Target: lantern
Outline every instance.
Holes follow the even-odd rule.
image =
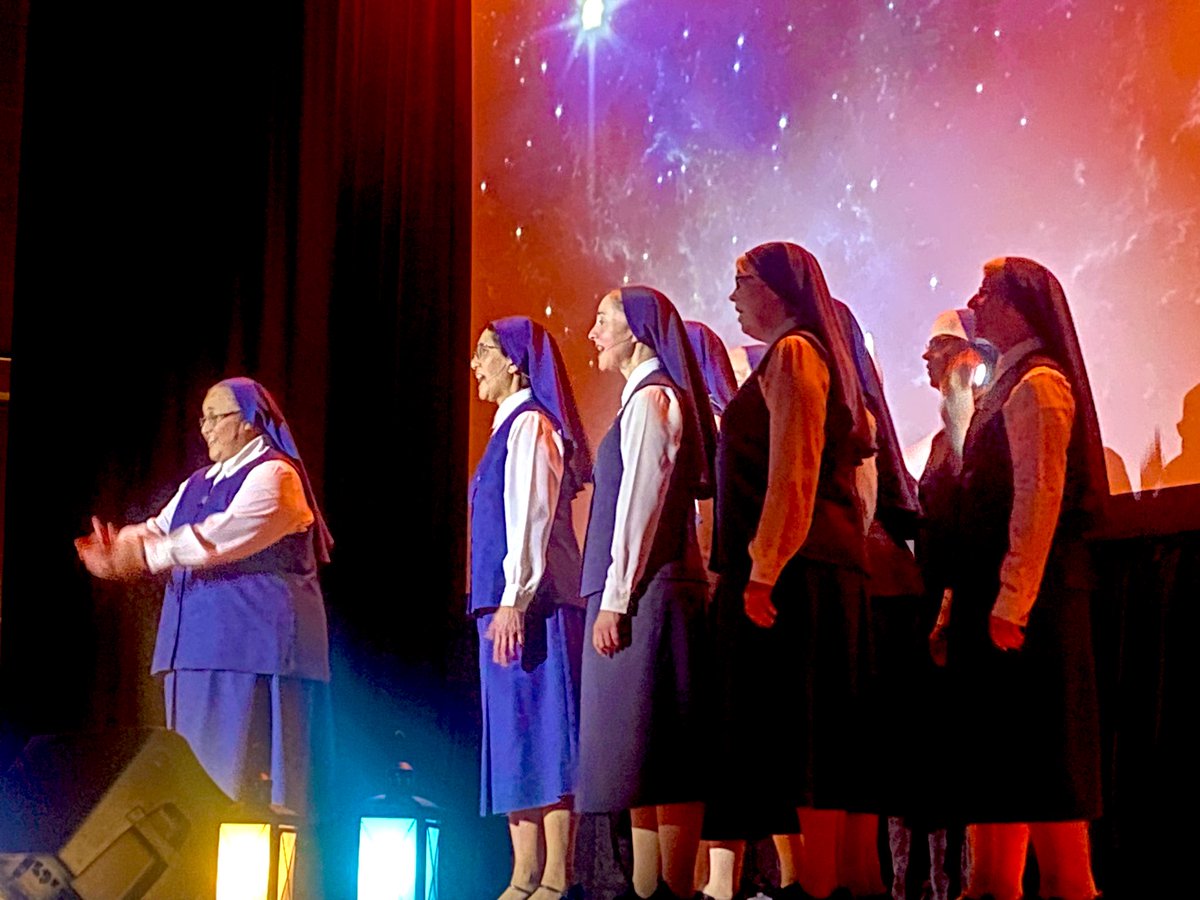
[[[238,803],[222,819],[219,835],[216,900],[293,900],[296,884],[297,817],[287,809],[273,805]]]
[[[357,900],[439,900],[439,854],[441,814],[437,806],[427,799],[409,794],[412,769],[407,763],[400,763],[395,774],[397,792],[373,797],[365,803],[358,818],[359,829]]]

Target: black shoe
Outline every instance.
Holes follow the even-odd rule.
[[[559,900],[584,900],[586,895],[582,884],[575,884],[564,891],[560,892]],[[540,884],[536,890],[540,890],[556,892],[559,890],[551,886]],[[628,897],[636,898],[636,894],[630,890],[621,895],[616,900],[623,900]]]
[[[844,889],[840,888],[836,890],[826,898],[815,898],[802,887],[799,882],[793,882],[785,887],[777,889],[771,896],[777,900],[851,900],[849,893],[843,894]]]
[[[696,894],[691,897],[681,897],[677,895],[669,888],[665,882],[660,881],[659,886],[649,900],[695,900],[703,895],[701,894]]]
[[[809,894],[797,881],[783,888],[777,889],[772,896],[778,900],[854,900],[852,893],[846,888],[842,887],[836,889],[825,898],[816,898]],[[890,900],[890,894],[879,895],[886,900]]]

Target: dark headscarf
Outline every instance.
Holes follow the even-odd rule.
[[[788,313],[800,328],[813,333],[822,343],[827,354],[831,380],[830,395],[849,417],[848,440],[857,459],[869,458],[875,450],[861,388],[849,341],[831,297],[818,261],[810,252],[793,243],[772,242],[757,246],[745,254],[747,261],[765,284],[780,298]]]
[[[300,477],[307,502],[314,516],[313,537],[313,548],[319,562],[326,563],[330,561],[329,552],[333,545],[333,540],[313,493],[310,481],[289,427],[281,411],[271,395],[260,383],[247,377],[234,377],[221,381],[217,385],[226,387],[232,392],[243,419],[258,429],[272,448],[290,458]]]
[[[1021,257],[1005,257],[1000,262],[1008,299],[1032,328],[1042,343],[1044,354],[1062,366],[1073,390],[1080,433],[1085,444],[1082,450],[1086,496],[1083,503],[1091,510],[1108,491],[1102,443],[1089,379],[1070,311],[1060,282],[1047,268],[1032,260]]]
[[[704,323],[697,321],[685,321],[687,334],[707,388],[708,396],[714,412],[720,416],[737,391],[737,384],[727,349],[717,334]]]
[[[582,425],[561,353],[554,339],[542,326],[523,316],[511,316],[492,321],[488,327],[496,333],[501,350],[529,380],[531,391],[538,402],[550,415],[564,440],[564,496],[574,497],[591,478],[592,460],[587,438]]]
[[[691,347],[683,321],[677,310],[667,297],[655,289],[640,285],[622,288],[619,292],[625,317],[635,338],[655,351],[666,372],[683,394],[680,398],[684,420],[684,440],[676,467],[683,466],[690,483],[692,495],[702,499],[711,496],[714,489],[715,424],[705,382]]]
[[[909,539],[920,510],[917,483],[904,464],[902,450],[878,372],[868,352],[862,330],[854,314],[844,302],[835,299],[834,303],[840,315],[842,325],[850,339],[856,369],[867,407],[875,419],[876,430],[878,489],[876,516],[894,535],[902,539]]]

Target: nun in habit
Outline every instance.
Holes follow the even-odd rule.
[[[685,324],[689,339],[706,387],[716,426],[720,428],[720,418],[725,408],[736,392],[738,387],[727,349],[717,334],[703,322],[688,320]],[[712,500],[697,500],[697,537],[703,565],[707,570],[711,552],[714,509]]]
[[[597,451],[594,490],[585,546],[581,594],[587,598],[589,647],[584,650],[583,667],[579,809],[586,812],[630,811],[633,830],[633,897],[691,898],[706,776],[700,742],[705,704],[703,682],[704,614],[708,588],[695,534],[695,501],[711,495],[714,422],[704,383],[679,313],[664,294],[636,285],[603,296],[589,338],[597,348],[600,371],[621,373],[625,380],[619,414]]]
[[[737,260],[732,299],[745,334],[768,345],[762,359],[726,409],[719,438],[717,510],[713,563],[720,576],[713,600],[721,697],[725,713],[719,729],[727,776],[716,792],[705,825],[706,839],[735,842],[770,834],[791,835],[796,847],[783,849],[793,859],[801,858],[795,833],[796,818],[804,834],[803,864],[783,873],[787,890],[827,898],[839,884],[839,837],[847,810],[863,803],[852,751],[870,665],[865,533],[867,502],[859,495],[858,470],[874,453],[870,422],[848,340],[816,259],[798,245],[776,242],[755,247]],[[779,731],[764,740],[747,740],[754,723],[778,721]]]
[[[328,562],[332,539],[318,508],[297,445],[277,404],[262,384],[240,376],[216,383],[205,395],[199,424],[212,464],[193,473],[155,518],[119,529],[93,518],[94,533],[75,542],[81,559],[93,576],[124,581],[166,573],[167,581],[151,670],[163,679],[167,726],[182,734],[217,785],[233,799],[256,799],[260,773],[270,774],[271,801],[311,818],[317,786],[330,761],[332,736],[328,683],[330,677],[326,615],[316,566]]]
[[[559,349],[545,328],[523,316],[493,320],[480,334],[471,363],[479,398],[496,405],[491,437],[470,484],[471,576],[470,611],[477,621],[483,726],[481,765],[481,814],[507,814],[514,861],[512,876],[501,900],[557,900],[577,893],[572,865],[575,822],[572,799],[577,778],[580,664],[585,616],[578,590],[581,556],[572,525],[571,500],[591,477],[590,454]]]
[[[960,518],[948,582],[946,637],[948,670],[960,697],[952,706],[956,744],[966,749],[955,777],[955,798],[967,828],[973,863],[965,896],[1019,899],[1027,844],[1035,847],[1041,879],[1040,895],[1065,900],[1090,900],[1097,895],[1090,867],[1088,823],[1100,814],[1100,761],[1096,679],[1090,616],[1094,567],[1084,538],[1108,489],[1102,446],[1086,368],[1061,284],[1047,268],[1027,258],[1003,257],[985,264],[979,293],[970,301],[979,335],[1001,351],[990,388],[978,400],[965,439],[957,504]]]

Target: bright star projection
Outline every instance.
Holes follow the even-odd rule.
[[[584,31],[599,29],[603,23],[604,10],[605,6],[603,0],[582,0],[580,12],[581,26]]]
[[[920,355],[936,312],[965,303],[979,283],[982,263],[1001,254],[1022,254],[1045,262],[1064,282],[1089,364],[1106,442],[1121,454],[1136,487],[1140,457],[1158,427],[1166,457],[1176,454],[1182,396],[1200,377],[1200,5],[1064,0],[995,0],[987,4],[897,0],[732,3],[689,0],[475,0],[475,177],[473,298],[476,323],[507,313],[529,314],[553,330],[572,369],[591,435],[599,438],[616,409],[621,384],[596,373],[585,337],[600,295],[625,283],[646,282],[667,292],[687,316],[706,320],[732,346],[745,342],[727,301],[736,254],[765,239],[794,239],[817,253],[834,292],[851,305],[873,337],[903,441],[912,443],[937,425],[936,404]],[[477,425],[492,412],[476,408]]]

